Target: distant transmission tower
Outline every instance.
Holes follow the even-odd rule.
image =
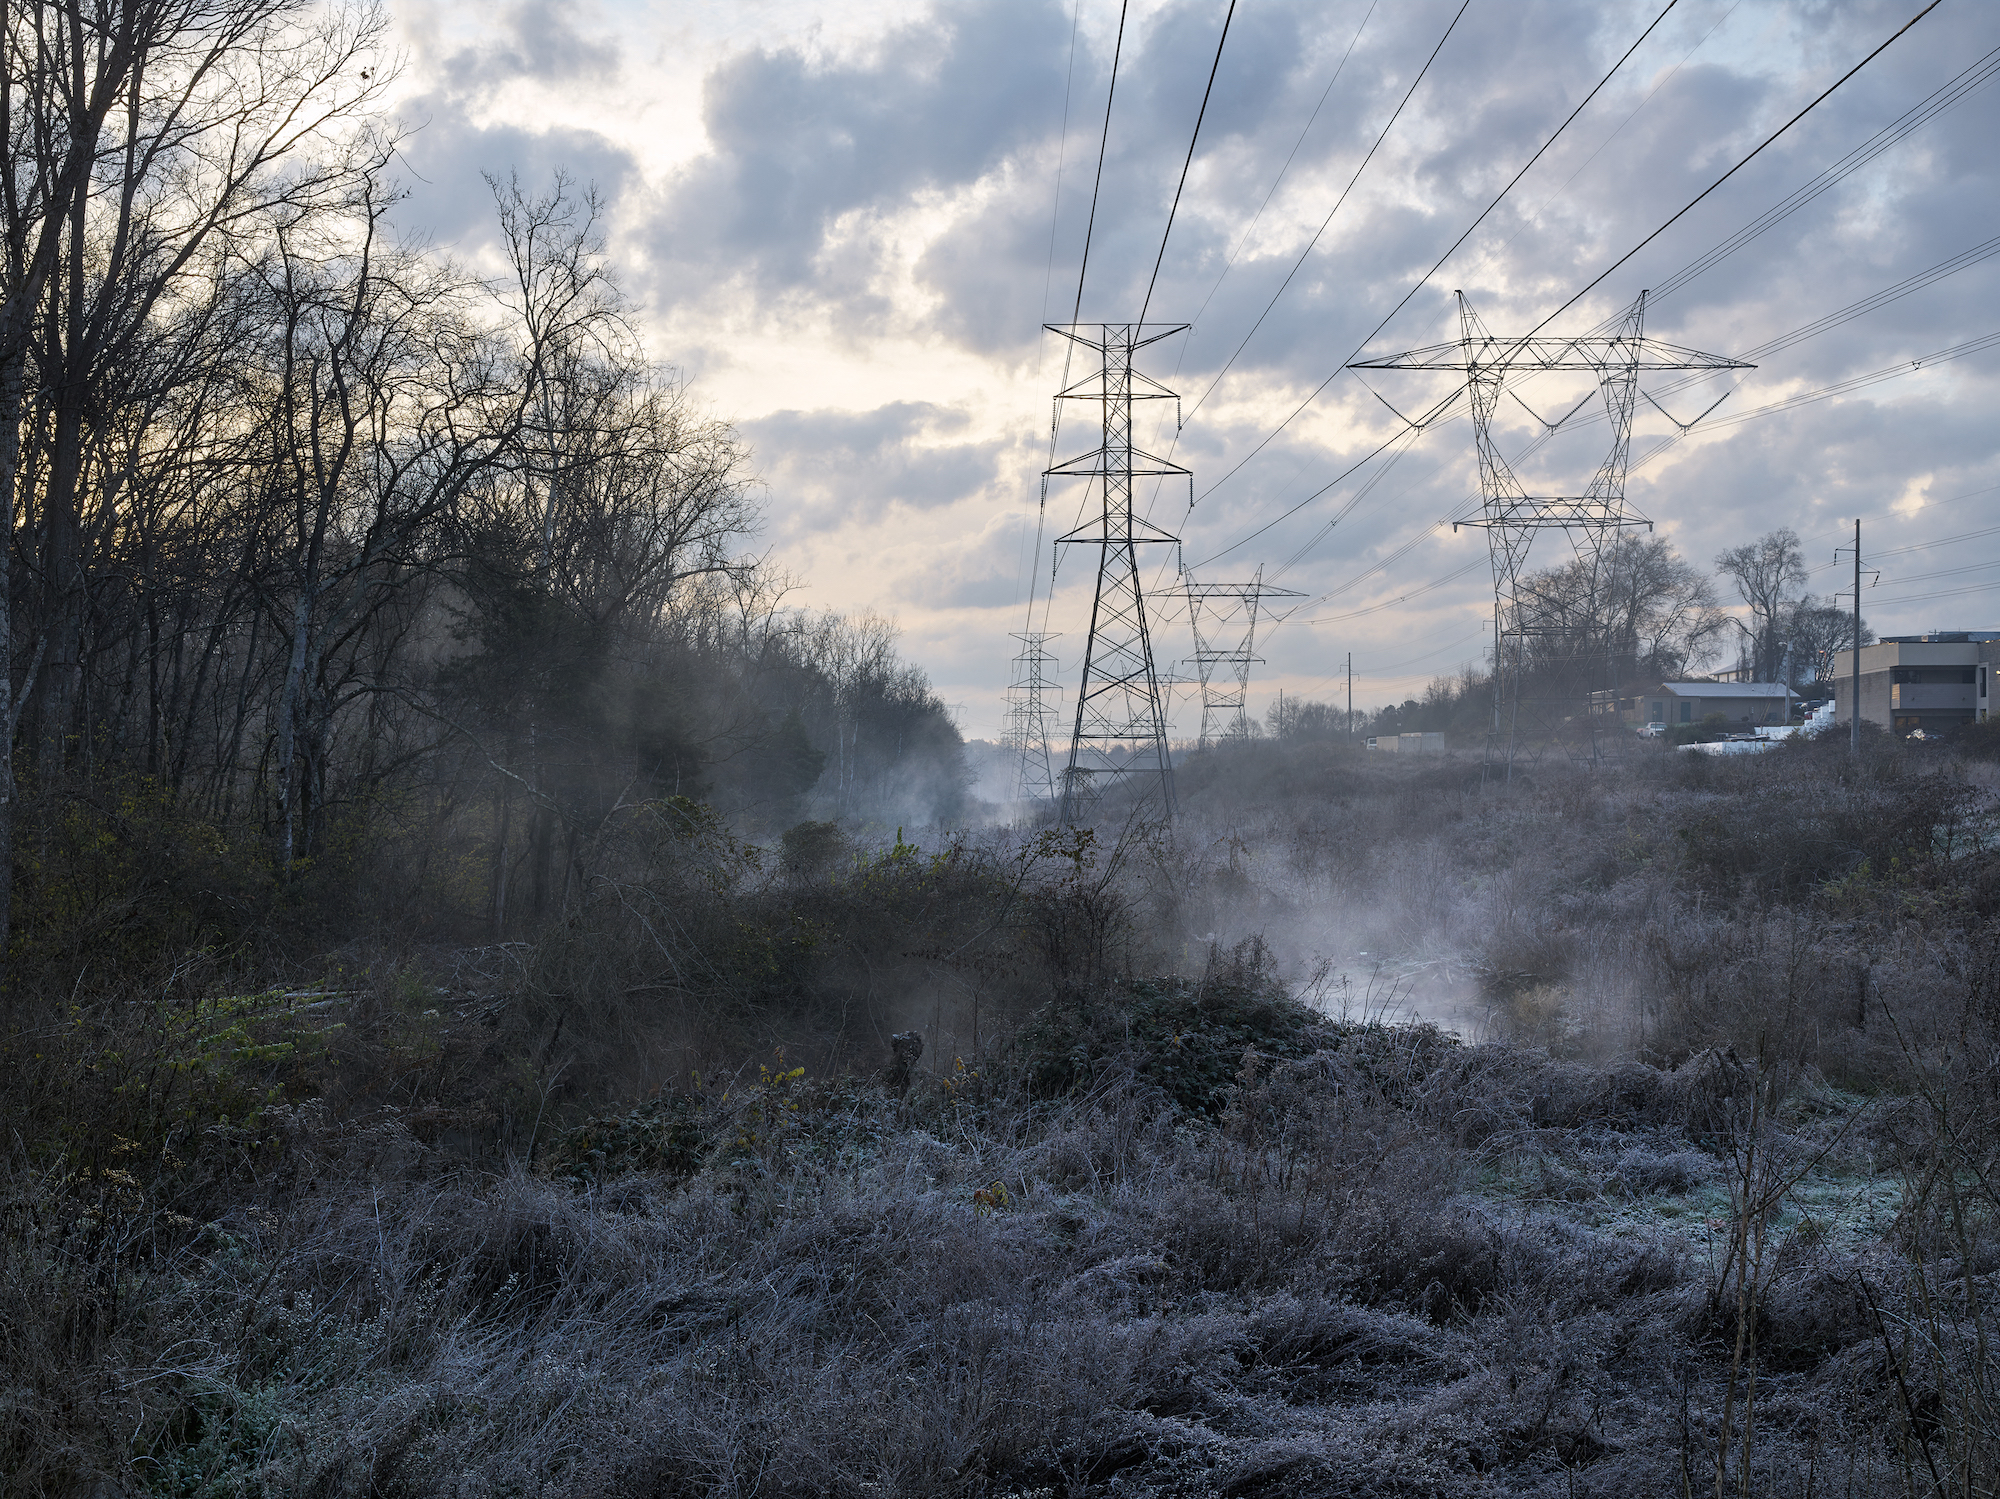
[[[1186,583],[1190,628],[1196,650],[1192,660],[1198,674],[1202,711],[1197,747],[1205,749],[1222,736],[1248,737],[1246,706],[1251,665],[1263,662],[1254,652],[1262,599],[1304,596],[1296,591],[1263,585],[1261,565],[1253,581],[1246,583],[1198,583],[1190,576]]]
[[[1491,335],[1459,291],[1461,338],[1455,342],[1353,363],[1350,369],[1462,371],[1473,416],[1483,504],[1480,518],[1457,523],[1487,529],[1494,582],[1495,665],[1493,707],[1486,754],[1489,769],[1511,778],[1528,634],[1523,578],[1534,533],[1549,528],[1563,531],[1588,570],[1593,611],[1603,553],[1622,528],[1653,525],[1627,505],[1625,490],[1632,424],[1641,370],[1712,371],[1753,367],[1741,361],[1687,349],[1642,336],[1646,293],[1623,314],[1618,331],[1604,336],[1504,338]],[[1490,426],[1511,375],[1580,370],[1596,376],[1612,432],[1612,448],[1582,495],[1528,495],[1499,450]],[[1514,397],[1551,434],[1582,409],[1583,403],[1551,424]],[[1513,663],[1510,675],[1507,658],[1511,639]]]
[[[1047,632],[1015,632],[1013,637],[1023,643],[1023,649],[1014,659],[1013,679],[1008,691],[1007,741],[1016,754],[1016,800],[1055,800],[1056,794],[1051,745],[1058,730],[1061,687],[1054,674],[1060,664],[1045,644],[1058,636]]]
[[[1057,545],[1092,545],[1098,548],[1098,565],[1071,743],[1061,782],[1061,820],[1065,826],[1087,822],[1096,804],[1112,789],[1130,787],[1135,804],[1148,803],[1159,816],[1171,819],[1175,806],[1165,702],[1150,640],[1137,547],[1148,544],[1176,544],[1178,539],[1133,513],[1133,481],[1151,475],[1190,479],[1192,472],[1132,446],[1133,402],[1177,398],[1172,391],[1132,368],[1135,352],[1185,329],[1184,324],[1072,324],[1046,327],[1099,355],[1099,368],[1059,392],[1057,399],[1096,402],[1102,409],[1100,446],[1045,470],[1044,483],[1060,478],[1081,479],[1098,488],[1101,502],[1097,516],[1057,539]]]

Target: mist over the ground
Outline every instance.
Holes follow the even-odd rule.
[[[1572,314],[1580,324],[1656,289],[1652,332],[1768,358],[1726,413],[1670,445],[1647,414],[1629,493],[1660,525],[1537,549],[1486,622],[1486,553],[1443,523],[1472,483],[1460,426],[1283,515],[1399,420],[1344,376],[1251,458],[1648,19],[1604,4],[1100,4],[556,6],[24,3],[0,19],[0,495],[0,1499],[728,1495],[751,1499],[1292,1499],[1991,1497],[2000,1487],[2000,725],[1975,709],[1997,645],[1967,637],[1887,672],[1927,724],[1749,723],[1823,695],[1844,644],[1983,605],[1994,436],[1981,353],[1926,367],[1992,279],[1990,13],[1940,5]],[[1199,326],[1158,353],[1202,405],[1169,440],[1200,477],[1181,562],[1297,584],[1298,617],[1187,669],[1169,560],[1153,595],[1173,776],[1066,775],[1084,655],[1084,568],[1047,569],[1077,496],[1038,497],[1054,358],[1034,329],[1078,304],[1087,162],[1099,213],[1084,314],[1128,313],[1150,276]],[[1684,2],[1383,339],[1436,338],[1456,285],[1496,324],[1540,317],[1906,19],[1887,6]],[[1883,150],[1697,274],[1673,269],[1884,129]],[[999,719],[1010,647],[1047,629],[1068,705]],[[1169,254],[1158,235],[1224,15],[1235,16]],[[1860,513],[1884,584],[1841,599],[1829,517]],[[1558,487],[1598,440],[1583,422],[1521,462],[1523,482]],[[1655,722],[1654,687],[1709,674],[1702,709]],[[1884,378],[1777,413],[1742,409],[1873,368]],[[1526,381],[1513,444],[1576,392]],[[1411,103],[1311,252],[1327,211],[1404,95]],[[1148,763],[1129,736],[1095,770]],[[1290,264],[1294,285],[1234,354]]]

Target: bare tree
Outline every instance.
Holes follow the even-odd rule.
[[[1788,528],[1781,528],[1751,543],[1721,553],[1716,559],[1717,572],[1732,579],[1752,616],[1752,635],[1755,642],[1752,670],[1754,680],[1775,680],[1780,670],[1783,641],[1783,623],[1793,591],[1804,586],[1808,576],[1798,535]]]
[[[374,7],[328,9],[298,0],[105,0],[90,6],[56,0],[21,0],[0,12],[0,202],[4,202],[4,284],[0,284],[0,488],[10,542],[18,538],[25,422],[43,447],[34,486],[38,506],[28,570],[38,581],[39,622],[24,689],[37,687],[44,778],[58,771],[80,702],[89,586],[87,500],[106,518],[116,512],[123,473],[106,465],[107,424],[120,404],[111,386],[129,378],[158,313],[201,282],[214,257],[261,229],[272,204],[311,205],[340,197],[351,174],[341,142],[372,107],[388,77],[368,63],[387,23]],[[12,731],[30,691],[15,692],[14,601],[9,567],[0,608],[0,727],[9,730],[0,760],[0,892],[10,886],[13,801]],[[10,916],[0,893],[0,951]]]
[[[1811,683],[1828,684],[1832,675],[1834,653],[1851,648],[1854,642],[1855,622],[1853,612],[1834,601],[1807,594],[1790,604],[1784,619],[1784,641],[1789,651],[1790,684],[1799,689]],[[1876,635],[1864,620],[1860,627],[1862,644],[1873,644]]]
[[[1581,559],[1524,578],[1520,605],[1513,627],[1521,631],[1526,668],[1551,689],[1571,696],[1606,686],[1612,677],[1628,682],[1638,678],[1671,679],[1710,659],[1723,624],[1710,581],[1682,559],[1665,538],[1626,536],[1606,547],[1594,568]]]

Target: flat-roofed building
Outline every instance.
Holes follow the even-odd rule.
[[[1673,726],[1698,724],[1718,713],[1730,728],[1789,723],[1797,696],[1783,683],[1683,681],[1664,683],[1649,689],[1619,696],[1616,701],[1617,717],[1635,727],[1654,722]],[[1600,698],[1609,699],[1607,694],[1596,694],[1592,706]]]
[[[1921,730],[1928,735],[1986,719],[1993,705],[1995,666],[2000,663],[2000,631],[1962,631],[1887,638],[1860,651],[1860,716],[1902,736]],[[1831,676],[1838,724],[1851,723],[1854,709],[1853,650],[1836,652]]]

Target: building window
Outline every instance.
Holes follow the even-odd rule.
[[[1667,715],[1667,704],[1663,701],[1655,701],[1650,704],[1650,721],[1657,722],[1665,722]]]
[[[1682,701],[1679,705],[1679,722],[1684,724],[1691,723],[1693,718],[1693,703],[1689,701]]]

